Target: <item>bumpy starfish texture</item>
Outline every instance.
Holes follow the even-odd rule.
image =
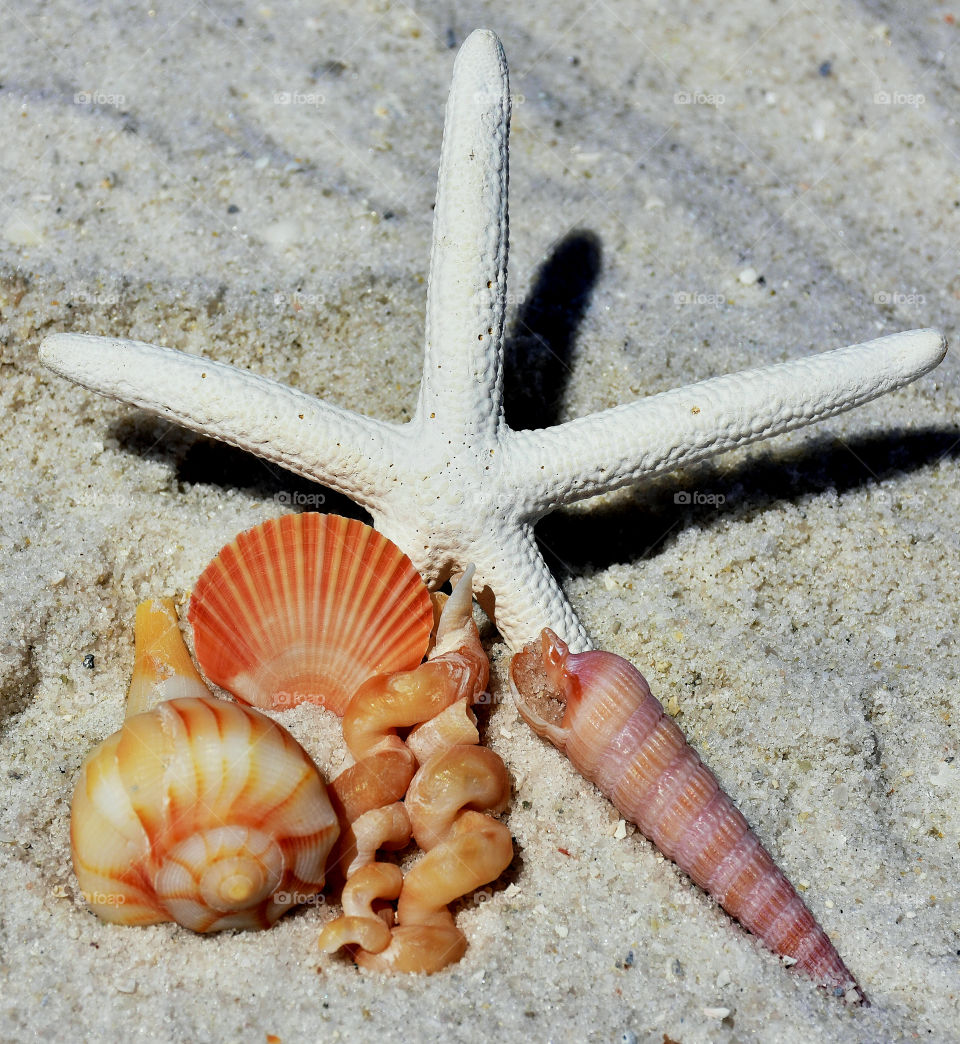
[[[935,329],[901,333],[807,358],[714,378],[542,430],[511,431],[503,417],[502,372],[508,236],[507,205],[509,97],[507,64],[498,38],[487,30],[469,36],[457,56],[447,108],[436,204],[427,304],[425,363],[414,419],[403,426],[362,416],[242,369],[141,342],[67,334],[51,335],[41,346],[41,359],[53,370],[90,389],[118,398],[261,456],[349,496],[372,514],[376,526],[410,556],[429,584],[436,585],[475,563],[474,591],[514,650],[548,626],[576,649],[589,647],[588,637],[536,547],[532,526],[551,510],[699,460],[726,449],[788,431],[867,402],[926,373],[943,359],[947,342]]]

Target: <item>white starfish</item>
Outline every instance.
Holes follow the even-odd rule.
[[[505,423],[502,402],[502,368],[507,260],[508,70],[500,42],[491,31],[476,31],[466,40],[457,57],[447,108],[436,204],[427,306],[425,363],[415,417],[400,426],[356,414],[242,369],[140,342],[65,334],[48,337],[39,350],[45,365],[74,381],[254,453],[349,496],[371,513],[377,527],[408,553],[427,581],[435,586],[475,562],[474,590],[510,646],[516,648],[548,625],[576,649],[590,646],[588,637],[536,547],[532,525],[550,510],[690,463],[734,446],[772,436],[855,407],[921,376],[942,361],[947,343],[937,330],[916,330],[794,361],[715,378],[542,430],[513,431]]]

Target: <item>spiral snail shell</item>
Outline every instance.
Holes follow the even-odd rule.
[[[131,688],[135,708],[156,703],[154,708],[128,717],[122,727],[94,750],[84,764],[73,797],[71,823],[73,865],[82,892],[90,908],[107,922],[145,924],[171,920],[198,932],[267,927],[291,908],[323,888],[326,861],[339,829],[320,774],[307,753],[286,730],[256,710],[205,695],[162,699],[163,693],[199,683],[177,626],[160,626],[174,612],[171,602],[142,605],[137,622],[137,666]]]
[[[511,662],[511,683],[518,710],[531,727],[567,755],[577,769],[594,784],[666,855],[774,952],[793,960],[797,968],[822,985],[844,992],[853,1003],[865,998],[828,937],[713,776],[653,695],[641,674],[626,659],[601,650],[575,654],[548,628],[538,640],[527,645]]]

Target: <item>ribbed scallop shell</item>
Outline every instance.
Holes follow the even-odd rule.
[[[283,708],[305,700],[319,703],[342,715],[354,691],[371,675],[416,668],[425,654],[433,622],[433,611],[427,589],[409,559],[392,542],[361,522],[332,515],[305,513],[276,518],[237,536],[205,569],[195,587],[189,609],[197,658],[208,678],[247,703],[264,708]]]
[[[641,674],[624,658],[602,650],[573,654],[553,632],[547,630],[513,658],[509,674],[519,712],[537,733],[551,741],[663,852],[774,952],[795,959],[797,967],[821,984],[844,990],[857,985],[823,930],[713,776],[653,695]]]
[[[153,710],[129,717],[121,728],[91,753],[83,768],[73,798],[71,830],[74,869],[87,904],[105,920],[129,925],[173,920],[196,931],[267,927],[288,910],[322,890],[327,856],[340,830],[321,777],[308,755],[286,730],[251,708],[212,698],[183,698],[163,702]]]

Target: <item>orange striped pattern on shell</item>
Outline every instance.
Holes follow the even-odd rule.
[[[426,651],[434,616],[428,591],[408,557],[378,532],[358,521],[334,515],[303,513],[274,518],[239,535],[205,568],[192,594],[189,611],[197,657],[208,678],[248,704],[277,710],[309,699],[342,715],[354,691],[371,675],[412,669],[420,663]]]
[[[576,768],[597,787],[666,855],[774,952],[794,959],[798,968],[822,985],[845,990],[857,985],[823,930],[713,776],[653,695],[641,674],[624,658],[599,650],[573,655],[554,633],[545,629],[540,639],[526,646],[511,662],[511,681],[519,712],[538,733],[566,753]]]
[[[233,928],[263,928],[323,888],[326,859],[340,830],[318,769],[290,733],[257,711],[225,700],[187,697],[162,702],[153,710],[127,718],[122,728],[97,747],[85,762],[73,796],[71,838],[75,873],[87,903],[102,919],[125,924],[145,924],[173,920],[200,933]]]

